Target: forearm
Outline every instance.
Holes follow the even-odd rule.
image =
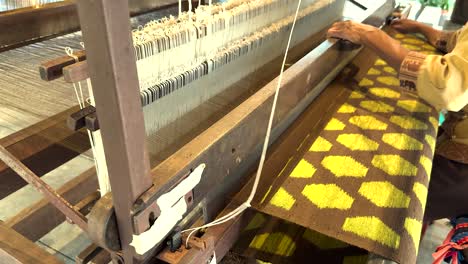
[[[401,64],[405,58],[409,51],[404,47],[396,40],[391,37],[384,32],[376,28],[375,30],[365,32],[362,37],[362,41],[364,45],[368,47],[395,69],[399,70]]]
[[[417,28],[419,32],[416,33],[420,33],[425,36],[425,37],[430,44],[434,46],[437,46],[437,40],[440,39],[442,32],[422,23],[419,23]]]

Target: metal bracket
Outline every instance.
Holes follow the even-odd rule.
[[[134,230],[137,235],[133,235],[131,245],[135,247],[136,253],[142,255],[155,246],[160,244],[167,236],[187,211],[193,202],[193,189],[197,186],[201,179],[205,164],[201,164],[196,169],[169,191],[159,196],[156,201],[146,208],[135,217],[133,218]],[[154,224],[150,227],[151,222]]]

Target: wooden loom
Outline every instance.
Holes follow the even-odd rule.
[[[210,228],[200,237],[188,241],[192,248],[175,253],[169,253],[162,243],[155,244],[152,250],[143,255],[135,254],[130,244],[133,234],[140,234],[149,228],[151,222],[158,218],[157,198],[171,190],[201,163],[207,164],[202,183],[185,196],[190,211],[174,230],[209,221],[236,206],[221,198],[240,189],[250,167],[255,165],[258,155],[259,144],[264,136],[264,131],[254,128],[265,127],[274,92],[276,69],[263,68],[255,73],[265,75],[264,80],[247,84],[259,86],[257,90],[237,96],[239,104],[230,103],[206,129],[200,129],[201,125],[189,128],[189,132],[180,136],[182,144],[171,143],[170,148],[153,155],[161,160],[150,162],[157,165],[151,169],[146,147],[143,115],[141,111],[136,67],[128,31],[120,29],[129,27],[126,20],[121,18],[127,16],[128,6],[125,1],[84,1],[77,1],[86,47],[86,63],[77,63],[63,69],[65,78],[74,82],[90,76],[93,83],[99,126],[94,123],[96,117],[85,115],[81,120],[89,121],[88,128],[99,129],[102,135],[106,158],[112,192],[104,195],[97,201],[88,197],[84,200],[72,198],[70,202],[81,201],[79,206],[68,208],[67,217],[76,224],[80,223],[97,245],[88,249],[82,257],[84,263],[90,259],[106,259],[107,253],[97,248],[107,248],[111,253],[112,259],[117,262],[147,261],[155,257],[171,262],[186,263],[202,263],[212,258],[214,251],[218,259],[225,255],[249,216],[248,212],[230,222]],[[323,31],[318,33],[292,49],[291,62],[296,62],[285,73],[285,80],[281,91],[289,91],[281,94],[274,126],[274,139],[280,136],[294,121],[309,104],[322,105],[333,92],[326,92],[316,99],[318,95],[360,50],[342,50],[339,43],[323,42]],[[365,22],[380,25],[395,6],[390,2],[382,2],[358,18]],[[87,188],[96,184],[91,171],[81,178],[92,183]],[[90,203],[93,207],[87,221],[83,215]],[[177,243],[179,233],[168,235],[169,241]],[[74,191],[65,188],[58,193],[66,197]],[[188,118],[197,114],[198,107],[194,107],[194,113],[187,113]],[[62,201],[56,200],[59,209],[64,210]],[[220,188],[212,188],[212,182],[220,183]],[[7,254],[15,256],[16,252],[6,250]],[[226,94],[235,94],[233,90],[227,89]],[[272,61],[270,65],[278,65],[277,59]],[[6,223],[10,226],[19,226],[19,220],[16,224]],[[25,170],[22,176],[31,174]],[[85,185],[81,181],[77,186]]]

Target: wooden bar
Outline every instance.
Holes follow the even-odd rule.
[[[64,214],[75,224],[80,227],[83,231],[87,232],[87,218],[73,207],[70,203],[63,199],[50,185],[45,182],[38,176],[33,172],[19,160],[10,152],[4,148],[5,147],[0,146],[0,159],[27,182],[32,185],[40,192],[56,207]]]
[[[15,263],[22,264],[56,264],[63,263],[56,258],[52,255],[44,250],[34,243],[13,230],[2,222],[0,222],[0,263],[5,264]]]
[[[60,2],[43,5],[37,8],[33,7],[24,8],[0,13],[0,25],[2,25],[2,29],[0,32],[0,50],[26,44],[41,38],[50,37],[59,34],[68,33],[79,29],[79,22],[74,3],[74,1],[67,1]]]
[[[62,76],[62,69],[67,66],[77,63],[77,59],[80,62],[86,59],[86,54],[84,50],[73,52],[73,56],[66,55],[55,59],[50,61],[44,62],[39,66],[39,73],[42,80],[49,81],[54,80]]]
[[[66,125],[66,120],[69,115],[80,108],[74,107],[65,111],[1,139],[0,144],[24,163],[35,173],[40,176],[44,175],[59,166],[81,154],[90,148],[88,136],[84,131],[72,132]],[[0,162],[0,199],[26,185],[22,179],[2,162]]]
[[[86,47],[88,65],[95,98],[96,106],[103,143],[112,191],[112,195],[119,233],[119,237],[125,263],[129,264],[133,263],[134,255],[134,249],[129,245],[132,240],[133,228],[131,211],[136,200],[141,194],[151,187],[152,183],[149,171],[149,160],[146,148],[143,112],[141,107],[139,86],[131,33],[130,23],[128,18],[129,8],[127,0],[78,0],[77,3],[83,36]]]
[[[13,217],[9,219],[5,222],[5,225],[15,230],[30,240],[35,241],[39,239],[65,220],[65,216],[46,199],[44,197],[43,199],[34,204],[29,207],[24,209]],[[73,179],[57,190],[60,195],[72,204],[76,204],[89,194],[97,190],[98,186],[98,182],[94,168],[92,168]]]
[[[94,244],[92,244],[89,246],[80,253],[76,258],[76,264],[107,264],[112,260],[109,252],[101,248]]]
[[[0,13],[0,25],[2,25],[2,29],[0,32],[0,51],[16,47],[44,39],[76,31],[80,29],[80,25],[74,0],[67,0],[43,5],[17,9]],[[170,7],[178,3],[178,0],[128,0],[131,9],[129,9],[131,16],[135,16],[153,11]]]
[[[80,81],[82,81],[88,78],[89,78],[88,70],[88,66],[86,61],[82,61],[69,66],[64,67],[63,69],[63,73],[65,81],[69,83],[74,83]]]

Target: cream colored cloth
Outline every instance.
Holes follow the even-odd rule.
[[[420,97],[439,110],[444,109],[455,112],[462,110],[468,111],[468,24],[457,32],[444,32],[436,43],[437,47],[443,51],[448,52],[446,55],[427,55],[416,52],[410,52],[403,62],[400,69],[400,83],[402,87],[416,91]],[[468,145],[468,118],[455,125],[453,141]]]

